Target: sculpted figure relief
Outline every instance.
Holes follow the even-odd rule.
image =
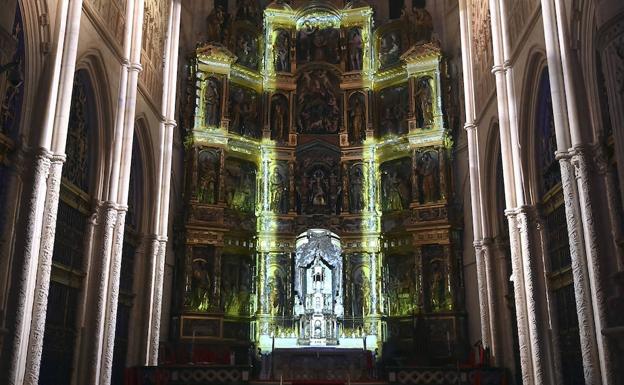
[[[401,52],[401,43],[399,34],[395,30],[382,37],[379,50],[379,59],[382,67],[392,65],[398,62]]]
[[[334,78],[324,69],[317,69],[302,73],[298,82],[298,105],[297,124],[299,132],[303,133],[318,134],[325,134],[338,133],[340,126],[341,111],[339,101],[338,87]]]

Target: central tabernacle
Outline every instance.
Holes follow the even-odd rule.
[[[298,237],[296,246],[295,289],[295,301],[293,314],[298,321],[298,345],[323,346],[337,345],[339,337],[339,321],[343,316],[342,291],[342,259],[339,238],[334,234],[326,230],[310,230]]]

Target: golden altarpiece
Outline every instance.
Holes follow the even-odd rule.
[[[342,8],[317,0],[299,8],[275,2],[262,11],[245,1],[228,20],[218,6],[207,20],[208,42],[199,44],[188,63],[189,75],[186,108],[182,120],[186,134],[186,212],[178,278],[179,302],[176,324],[180,341],[247,347],[251,341],[264,352],[276,348],[319,346],[381,350],[385,341],[393,341],[395,353],[412,352],[415,345],[428,346],[428,355],[441,360],[449,359],[465,339],[458,221],[452,203],[452,145],[443,109],[446,78],[444,58],[432,34],[431,16],[423,9],[405,10],[402,18],[373,29],[373,11],[369,6],[353,2]]]

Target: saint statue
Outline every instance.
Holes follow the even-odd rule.
[[[275,139],[279,141],[288,142],[288,133],[286,129],[285,121],[286,115],[285,106],[284,106],[281,98],[274,98],[273,119],[273,128],[275,135]]]
[[[313,174],[310,184],[310,202],[313,207],[325,207],[327,204],[327,182],[325,179],[325,175],[323,171],[318,168]]]
[[[386,172],[385,182],[383,186],[384,196],[384,206],[386,211],[398,211],[403,210],[403,200],[401,192],[401,181],[396,171],[394,170],[390,172]]]
[[[274,212],[283,213],[288,210],[284,208],[284,204],[286,197],[287,189],[286,184],[286,180],[279,171],[280,170],[275,169],[271,175],[270,180],[270,188],[271,196],[270,207]]]
[[[363,44],[361,33],[359,28],[353,28],[350,33],[350,37],[348,47],[348,52],[350,69],[353,71],[362,70]]]
[[[223,41],[222,31],[225,18],[225,14],[222,6],[216,5],[208,16],[206,20],[207,28],[207,42],[215,42],[222,43]]]
[[[206,125],[211,126],[215,126],[219,124],[219,117],[220,97],[218,88],[217,83],[213,78],[209,78],[207,84],[205,95],[205,102],[206,110],[205,115]]]
[[[351,108],[350,113],[352,132],[352,143],[361,143],[364,131],[365,121],[366,120],[364,107],[357,96],[354,96]]]
[[[418,112],[419,124],[422,128],[426,127],[430,127],[433,123],[433,116],[432,93],[431,87],[429,82],[429,78],[423,77],[418,80],[418,84],[416,89],[415,96]]]
[[[417,172],[419,179],[420,196],[421,196],[420,203],[425,203],[435,201],[437,198],[437,188],[436,184],[437,174],[437,156],[433,155],[431,151],[426,151],[417,159]]]

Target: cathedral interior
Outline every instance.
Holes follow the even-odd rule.
[[[618,0],[258,0],[2,0],[0,28],[0,385],[253,385],[257,384],[486,385],[624,385],[624,220],[624,3]]]

